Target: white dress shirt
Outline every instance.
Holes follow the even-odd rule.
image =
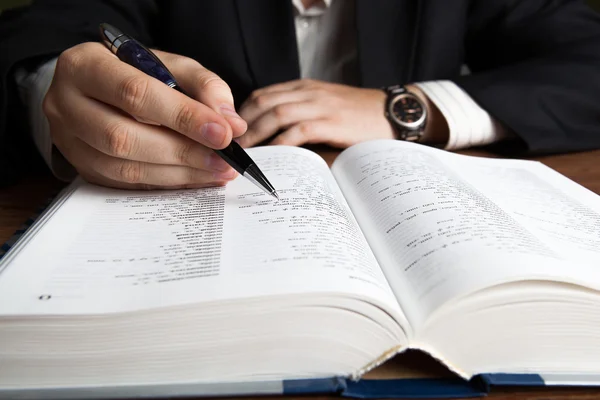
[[[306,10],[301,0],[291,0],[295,10],[295,27],[301,77],[352,85],[359,83],[357,54],[355,25],[354,0],[320,0]],[[442,80],[416,83],[439,109],[446,119],[449,127],[449,139],[444,149],[453,150],[489,144],[505,137],[506,133],[499,124],[466,93],[453,82]],[[71,179],[73,170],[53,148],[47,120],[42,110],[42,103],[53,76],[56,58],[44,64],[33,73],[28,74],[23,71],[17,71],[16,79],[23,99],[28,107],[31,129],[35,143],[48,165],[56,176],[63,179]]]

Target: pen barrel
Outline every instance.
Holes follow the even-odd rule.
[[[157,79],[171,87],[173,87],[177,84],[175,79],[164,65],[153,53],[140,43],[133,39],[129,38],[120,45],[116,51],[116,54],[119,59],[147,74]]]
[[[239,173],[243,175],[247,168],[255,162],[251,159],[248,155],[237,142],[233,141],[225,149],[215,150],[220,157],[222,158],[230,165]]]

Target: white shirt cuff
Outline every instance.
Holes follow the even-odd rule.
[[[449,128],[449,139],[445,147],[446,150],[455,150],[490,144],[510,136],[508,131],[473,100],[469,95],[453,82],[445,80],[415,83],[439,109],[446,120]]]
[[[33,140],[38,150],[48,166],[56,177],[63,180],[72,180],[76,174],[75,170],[53,145],[48,122],[42,108],[42,104],[53,78],[54,72],[56,65],[57,57],[40,66],[35,72],[29,73],[23,69],[16,70],[15,77],[19,93],[24,103],[27,108],[31,132]]]

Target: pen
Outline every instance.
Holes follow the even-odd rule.
[[[174,89],[184,94],[186,94],[178,85],[174,77],[158,57],[143,45],[134,39],[108,24],[102,23],[100,26],[100,34],[103,42],[120,60],[159,80]],[[279,200],[278,194],[275,189],[251,158],[237,142],[232,141],[226,148],[214,151],[240,174],[252,182],[264,191]]]

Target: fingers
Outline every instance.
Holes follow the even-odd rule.
[[[204,67],[196,61],[192,59],[160,51],[156,51],[157,56],[161,59],[173,74],[179,84],[186,93],[197,100],[223,116],[228,121],[232,128],[233,137],[237,137],[243,134],[247,128],[246,122],[235,111],[233,96],[229,87],[226,82],[217,75]]]
[[[327,137],[328,132],[331,132],[335,127],[330,126],[325,122],[321,120],[317,120],[315,121],[305,121],[294,125],[273,139],[269,144],[272,145],[279,145],[300,146],[306,144],[323,143],[323,138]]]
[[[187,189],[193,189],[210,187],[225,186],[227,181],[206,183],[191,183],[180,185],[163,186],[147,184],[131,184],[110,179],[97,174],[84,172],[80,174],[86,181],[97,185],[119,189],[136,190],[164,190]]]
[[[259,117],[250,125],[246,134],[237,139],[241,146],[248,147],[261,142],[269,138],[282,129],[286,128],[303,121],[318,119],[323,115],[324,110],[318,102],[306,101],[305,102],[280,104],[275,106]]]
[[[213,108],[222,101],[231,101],[229,90],[213,89],[218,78],[197,64],[188,64],[188,69],[196,69],[198,73],[212,76],[208,89],[202,92],[202,98],[211,104],[206,105],[171,88],[163,83],[120,61],[99,43],[83,43],[63,52],[59,58],[51,86],[44,100],[43,108],[48,120],[54,144],[85,179],[98,184],[122,188],[172,188],[223,185],[238,174],[211,150],[225,147],[231,142],[232,128],[227,119]],[[155,126],[136,121],[131,116],[144,121],[153,121]]]
[[[232,139],[232,130],[225,118],[207,106],[169,87],[163,83],[120,61],[105,50],[101,45],[96,45],[103,48],[103,53],[97,48],[99,56],[87,50],[85,54],[90,58],[83,61],[79,60],[82,56],[76,54],[66,57],[67,61],[74,64],[83,63],[82,68],[78,68],[72,78],[76,80],[78,89],[88,96],[116,107],[132,115],[153,121],[170,128],[208,147],[219,149],[226,147]],[[97,44],[91,43],[87,46],[92,46]]]
[[[288,81],[276,84],[271,85],[254,91],[252,96],[261,96],[268,93],[272,93],[286,91],[292,91],[302,89],[306,89],[317,86],[319,84],[323,84],[323,82],[319,82],[314,80],[308,79],[302,79],[298,80]]]
[[[301,120],[321,118],[326,111],[322,100],[327,94],[327,84],[313,80],[303,79],[273,85],[254,91],[241,107],[240,114],[248,124],[248,132],[237,140],[242,146],[249,147],[262,142],[275,134],[282,129],[287,128]]]
[[[136,121],[113,108],[90,98],[82,97],[78,102],[78,112],[71,114],[75,135],[84,142],[107,155],[118,158],[155,164],[176,165],[186,166],[207,171],[227,171],[232,168],[212,150],[186,137],[164,127],[144,124]]]
[[[129,188],[163,188],[217,186],[235,178],[237,173],[233,170],[226,172],[211,172],[184,166],[161,165],[116,158],[97,151],[80,140],[76,138],[67,146],[71,147],[70,156],[73,164],[85,166],[80,171],[81,175],[93,182],[114,187]]]
[[[315,98],[319,95],[319,91],[311,91],[313,90],[301,91],[298,90],[294,91],[283,91],[267,92],[255,91],[243,105],[240,110],[241,117],[251,126],[257,118],[274,107],[281,104],[307,101]]]

